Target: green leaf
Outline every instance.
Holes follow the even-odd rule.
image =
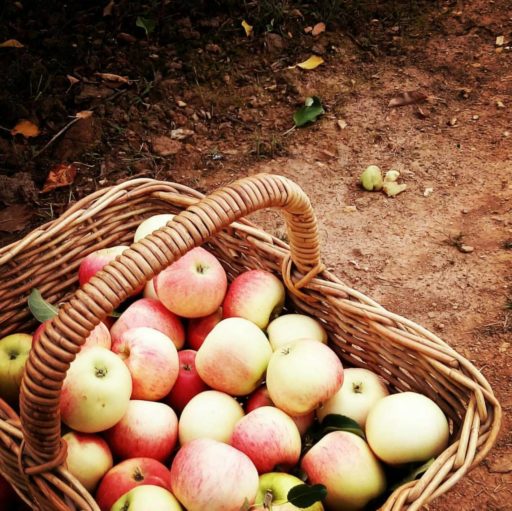
[[[325,111],[321,103],[320,98],[314,96],[306,98],[304,106],[300,108],[294,113],[293,118],[296,127],[300,127],[306,124],[311,122],[315,122],[319,116],[325,113]]]
[[[365,435],[362,429],[358,423],[354,420],[346,416],[335,414],[328,414],[323,420],[321,424],[321,435],[322,437],[331,432],[338,431],[346,431],[357,435],[365,441]]]
[[[418,478],[425,473],[428,469],[434,462],[435,458],[434,457],[419,466],[415,465],[411,471],[399,481],[391,486],[390,491],[392,492],[402,485],[414,480]]]
[[[287,495],[288,502],[299,508],[306,508],[311,506],[316,502],[320,501],[326,498],[327,494],[327,490],[325,486],[321,484],[312,485],[300,484],[290,489]]]
[[[28,298],[28,306],[33,316],[41,323],[56,316],[58,313],[58,308],[52,305],[43,298],[40,292],[36,287],[31,292]]]
[[[155,30],[156,26],[156,22],[152,19],[139,16],[136,21],[136,26],[143,29],[145,31],[147,38]]]

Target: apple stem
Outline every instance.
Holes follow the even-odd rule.
[[[362,393],[363,387],[363,383],[361,382],[353,382],[352,386],[354,393]]]

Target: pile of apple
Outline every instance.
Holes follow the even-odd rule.
[[[361,509],[387,491],[386,467],[426,461],[446,448],[449,434],[448,423],[441,409],[429,398],[412,392],[392,394],[378,375],[366,369],[343,368],[338,356],[327,344],[327,333],[320,322],[303,314],[282,314],[286,292],[280,279],[265,270],[247,270],[229,283],[223,266],[208,250],[196,247],[146,284],[116,319],[109,318],[93,330],[70,367],[63,384],[60,410],[67,450],[67,469],[94,495],[102,511],[228,511],[273,509],[283,511],[300,509],[341,511]],[[14,403],[17,398],[23,367],[32,345],[38,342],[45,323],[32,335],[15,333],[0,340],[0,397]],[[81,285],[128,247],[119,246],[90,253],[79,266],[79,280]],[[303,503],[289,501],[289,491],[305,482],[324,486],[323,501]],[[173,215],[158,215],[143,222],[134,234],[136,241],[168,222]],[[339,415],[352,419],[350,428],[329,428],[320,435],[309,434]]]

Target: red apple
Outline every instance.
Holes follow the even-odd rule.
[[[125,310],[111,328],[112,343],[116,342],[125,331],[131,329],[139,327],[149,327],[158,330],[171,338],[177,349],[182,349],[185,339],[185,334],[183,326],[179,318],[171,312],[161,303],[157,300],[149,298],[143,298],[134,302]]]
[[[328,434],[319,441],[306,453],[301,462],[301,468],[306,473],[311,484],[324,484],[327,489],[326,502],[328,509],[359,510],[365,508],[366,504],[383,493],[386,488],[386,479],[383,469],[378,460],[364,440],[355,434],[344,431],[336,431]]]
[[[62,436],[67,445],[67,451],[66,466],[69,472],[78,479],[83,486],[90,492],[94,491],[99,481],[113,466],[113,459],[110,449],[105,440],[98,435],[92,434],[85,434],[74,432],[70,432]]]
[[[178,421],[175,413],[170,407],[163,403],[137,400],[131,400],[127,412],[119,422],[104,434],[115,456],[121,459],[125,459],[142,457],[151,458],[163,462],[168,459],[176,444],[178,433]]]
[[[217,311],[207,316],[200,318],[190,319],[187,326],[187,344],[193,349],[197,351],[203,343],[205,338],[210,332],[222,319],[222,310],[220,307]]]
[[[156,460],[149,458],[133,458],[122,462],[110,469],[101,481],[95,496],[98,505],[102,511],[110,511],[114,503],[123,495],[135,487],[145,485],[153,485],[161,487],[171,491],[171,480],[169,470],[161,463]]]
[[[118,356],[105,348],[96,346],[80,351],[70,366],[63,383],[60,404],[61,420],[72,429],[85,433],[93,433],[103,431],[115,425],[123,416],[127,409],[132,389],[132,381],[129,370]]]
[[[78,272],[79,285],[82,286],[88,282],[98,271],[102,270],[104,266],[113,261],[130,247],[122,245],[111,247],[97,250],[89,254],[81,261]],[[135,295],[141,292],[145,285],[140,285],[131,295]]]
[[[251,505],[255,498],[259,485],[258,473],[254,465],[246,455],[229,445],[209,439],[197,439],[183,446],[178,452],[171,466],[171,478],[172,492],[188,511],[240,511],[246,502]]]
[[[220,306],[226,293],[227,285],[227,276],[222,266],[215,256],[201,247],[195,247],[155,277],[154,284],[157,295],[161,302],[171,311],[180,316],[188,318],[198,318],[214,313]]]
[[[179,368],[179,360],[176,348],[171,339],[161,332],[152,328],[140,327],[125,331],[120,337],[113,342],[112,351],[120,356],[128,368],[132,378],[133,388],[131,398],[154,401],[162,399],[170,392],[178,376]]]
[[[218,323],[208,335],[197,353],[196,362],[197,371],[203,380],[212,388],[232,395],[241,396],[246,395],[254,390],[262,382],[272,351],[269,343],[264,333],[251,321],[239,317],[225,319]]]
[[[241,317],[251,321],[264,330],[271,320],[279,314],[283,307],[285,298],[285,290],[281,281],[274,275],[267,271],[258,269],[245,272],[236,277],[230,285],[223,303],[223,318]]]
[[[339,358],[333,350],[326,345],[314,340],[298,340],[278,348],[273,354],[267,367],[266,382],[270,397],[277,407],[291,415],[305,415],[311,412],[323,402],[329,399],[341,388],[343,381],[343,368]]]
[[[178,352],[178,356],[180,365],[177,379],[169,394],[165,397],[164,401],[174,409],[178,414],[182,411],[187,403],[196,395],[210,388],[202,380],[196,370],[195,363],[196,351],[192,350],[183,350]]]
[[[255,465],[259,473],[264,473],[272,471],[278,466],[282,469],[288,469],[292,467],[298,462],[301,451],[301,437],[296,425],[286,413],[272,406],[263,406],[249,413],[239,420],[235,427],[231,440],[231,445],[247,455]]]
[[[269,395],[266,385],[262,385],[251,394],[246,402],[245,409],[246,414],[260,407],[267,406],[275,406]],[[290,416],[297,427],[301,435],[305,434],[306,432],[313,423],[315,418],[315,413],[313,411],[305,415],[299,416]]]
[[[87,338],[82,346],[82,349],[88,347],[94,346],[98,346],[103,347],[110,350],[111,346],[111,336],[109,331],[106,325],[101,321],[91,332]],[[45,327],[47,322],[51,320],[47,320],[39,325],[39,326],[34,333],[32,341],[34,345],[38,342]]]

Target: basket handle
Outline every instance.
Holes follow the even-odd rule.
[[[214,192],[178,215],[166,226],[134,244],[75,293],[73,297],[60,308],[58,316],[52,319],[42,334],[40,341],[32,350],[26,365],[21,387],[20,412],[24,438],[23,451],[29,458],[24,460],[31,466],[24,471],[30,475],[47,471],[61,464],[65,458],[65,450],[61,441],[60,416],[59,412],[61,387],[67,371],[90,331],[138,287],[180,257],[238,219],[263,208],[276,207],[282,209],[287,225],[291,255],[283,260],[283,278],[291,292],[300,294],[299,288],[308,282],[324,268],[321,264],[317,221],[308,197],[296,183],[282,176],[260,174],[239,180]],[[291,268],[294,264],[299,274]]]

